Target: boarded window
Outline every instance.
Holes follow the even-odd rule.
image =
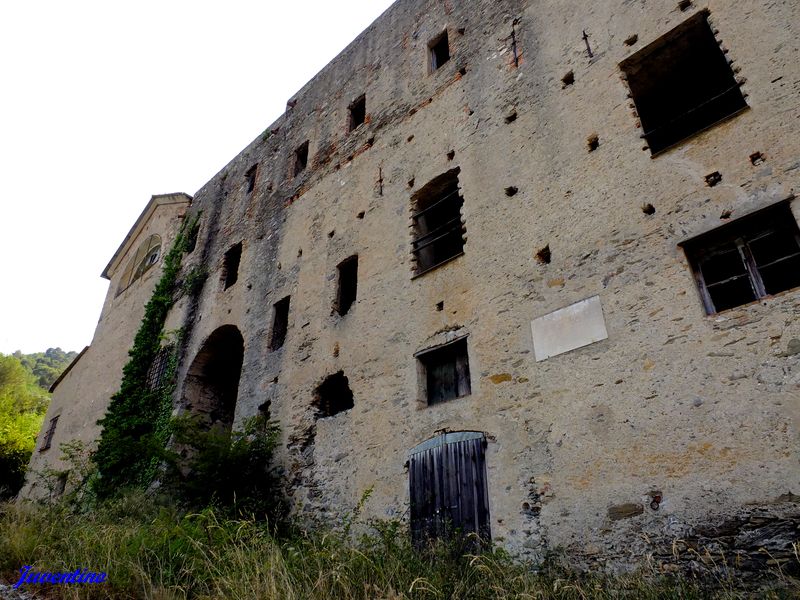
[[[410,514],[412,539],[417,546],[421,545],[431,538],[449,538],[464,536],[471,533],[477,534],[481,543],[476,545],[488,545],[491,539],[486,462],[485,458],[486,438],[481,432],[454,432],[444,434],[421,444],[410,452],[409,462]]]
[[[294,176],[298,175],[306,169],[308,161],[309,143],[310,142],[306,141],[299,146],[295,152],[295,158],[293,172]]]
[[[164,378],[169,368],[170,360],[174,351],[174,346],[169,345],[161,348],[156,354],[146,376],[146,382],[149,389],[154,391],[159,389],[165,383]]]
[[[708,23],[708,12],[702,11],[624,61],[620,66],[625,73],[650,150],[656,153],[742,110],[747,106],[733,73]]]
[[[744,217],[683,244],[685,251],[694,271],[707,313],[711,314],[748,303],[758,299],[800,286],[800,231],[787,201]]]
[[[242,251],[242,243],[240,242],[229,249],[226,253],[224,258],[223,273],[224,289],[227,289],[235,284],[238,280],[238,275]]]
[[[257,165],[254,165],[246,172],[245,177],[246,189],[247,193],[252,193],[255,187],[257,175]]]
[[[334,308],[339,315],[343,315],[347,314],[357,298],[358,255],[348,258],[337,266],[338,275],[336,303]]]
[[[449,41],[447,31],[444,31],[441,35],[434,39],[429,45],[429,56],[431,71],[435,71],[450,60],[450,54]]]
[[[352,131],[364,123],[366,119],[366,104],[365,95],[362,95],[349,106],[349,130]]]
[[[275,304],[273,308],[273,319],[272,332],[269,347],[272,351],[280,348],[284,345],[287,333],[290,302],[290,297],[287,296]]]
[[[39,451],[44,451],[50,448],[56,429],[59,418],[60,415],[54,417],[51,419],[42,445]]]
[[[414,212],[412,216],[414,231],[414,239],[412,243],[412,252],[416,260],[416,274],[420,275],[458,256],[463,253],[465,228],[462,222],[461,211],[463,200],[459,190],[458,177],[460,169],[456,168],[434,179],[418,191],[412,198]]]
[[[354,404],[353,394],[349,386],[349,382],[343,371],[340,371],[328,377],[316,388],[314,403],[317,409],[317,415],[321,418],[330,417],[353,408]]]
[[[436,348],[424,351],[416,355],[421,367],[424,390],[423,397],[427,404],[431,405],[466,396],[471,395],[471,386],[468,359],[467,338],[463,338]]]

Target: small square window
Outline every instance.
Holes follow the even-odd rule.
[[[706,11],[701,11],[657,40],[622,62],[620,66],[625,73],[649,149],[655,154],[741,111],[747,105],[732,71],[709,25]]]
[[[284,345],[288,329],[288,322],[290,302],[290,297],[287,296],[275,304],[273,308],[273,321],[272,332],[269,345],[269,350],[276,350],[280,348]]]
[[[694,271],[707,314],[713,314],[800,286],[800,231],[787,201],[759,211],[684,243],[683,247]]]
[[[352,131],[364,123],[366,119],[366,104],[365,95],[362,95],[349,106],[349,131]]]
[[[309,142],[305,141],[295,152],[295,162],[293,172],[294,176],[298,175],[306,169],[308,161],[309,146]]]
[[[422,380],[424,384],[424,392],[422,396],[428,405],[432,405],[467,396],[471,394],[471,388],[467,346],[467,338],[463,338],[439,347],[425,351],[416,355],[421,366]]]
[[[356,255],[347,259],[338,265],[337,269],[338,273],[337,292],[335,307],[336,312],[342,316],[348,313],[357,298],[358,260],[358,256]]]
[[[257,175],[257,165],[254,165],[246,172],[245,177],[247,192],[248,194],[254,191]]]
[[[412,252],[416,259],[416,276],[424,273],[458,256],[463,253],[465,228],[462,222],[461,211],[463,200],[459,190],[458,177],[460,169],[456,168],[436,178],[427,184],[412,197],[414,212],[412,216],[415,237],[412,243]]]
[[[429,49],[431,72],[435,71],[449,61],[450,57],[450,51],[447,31],[445,30],[442,34],[433,40],[429,45]]]
[[[240,242],[229,249],[224,256],[223,269],[223,275],[224,289],[227,289],[234,285],[238,280],[238,274],[242,251],[242,243]]]

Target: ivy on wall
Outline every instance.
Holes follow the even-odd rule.
[[[168,313],[176,299],[177,284],[183,253],[192,249],[190,244],[197,236],[199,213],[183,223],[170,250],[164,259],[162,275],[145,309],[145,313],[129,354],[129,360],[124,367],[120,390],[112,397],[106,415],[97,423],[103,427],[98,446],[92,458],[99,472],[92,485],[99,497],[109,497],[129,487],[145,488],[153,481],[164,453],[164,447],[171,433],[170,420],[178,357],[181,346],[182,331],[173,332],[174,338],[167,366],[159,384],[155,386],[148,382],[148,375],[155,359],[161,349],[165,334],[163,330]]]

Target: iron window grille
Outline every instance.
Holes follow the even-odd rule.
[[[415,211],[412,215],[414,238],[412,242],[412,253],[416,261],[415,275],[420,275],[446,262],[463,254],[465,227],[462,221],[461,211],[464,201],[459,189],[458,176],[460,169],[456,168],[434,179],[417,192],[412,198],[413,206]]]
[[[649,149],[655,154],[742,111],[747,105],[730,65],[720,47],[709,24],[707,11],[701,11],[680,25],[622,62],[620,66],[625,73]]]

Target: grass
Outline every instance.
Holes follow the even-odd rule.
[[[46,506],[26,503],[0,505],[0,574],[5,582],[16,583],[22,565],[32,565],[35,571],[73,571],[79,567],[108,573],[108,582],[94,585],[30,585],[23,588],[54,598],[228,599],[232,600],[275,599],[285,600],[516,599],[655,599],[746,598],[749,594],[721,581],[713,590],[688,580],[645,573],[611,577],[574,574],[553,565],[537,572],[498,549],[479,555],[461,554],[442,544],[419,552],[411,545],[402,522],[372,522],[369,533],[356,536],[333,532],[306,533],[296,529],[276,535],[266,523],[245,519],[229,519],[213,508],[187,514],[139,493],[101,505],[90,513],[80,513],[66,503]],[[759,595],[768,598],[792,597],[789,590]]]

